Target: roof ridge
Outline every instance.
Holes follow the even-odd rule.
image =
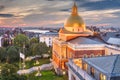
[[[111,73],[112,74],[115,68],[116,63],[118,59],[119,55],[116,55],[116,58],[113,64],[113,67]]]

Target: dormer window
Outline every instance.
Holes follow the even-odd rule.
[[[83,70],[87,71],[88,65],[85,63],[83,63]]]
[[[90,68],[90,74],[93,76],[91,77],[95,77],[95,71],[93,67]]]
[[[101,73],[100,73],[99,77],[100,75],[100,79],[98,80],[106,80],[106,76]]]

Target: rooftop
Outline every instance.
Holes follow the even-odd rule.
[[[94,40],[84,37],[79,37],[77,38],[76,38],[72,40],[69,41],[69,43],[76,44],[102,44],[104,43]]]
[[[31,29],[33,30],[24,30],[24,31],[36,33],[42,33],[51,32],[48,30],[41,30],[33,29],[35,30]]]
[[[101,38],[109,44],[116,45],[120,45],[120,40],[119,42],[120,38],[120,33],[118,32],[106,32],[108,33],[101,34]]]
[[[100,57],[90,58],[84,58],[83,61],[84,61],[98,70],[103,73],[111,76],[120,76],[120,55],[111,55],[109,56]]]

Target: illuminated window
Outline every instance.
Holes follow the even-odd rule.
[[[100,73],[99,77],[100,75],[100,79],[98,80],[106,80],[106,76],[101,73]]]
[[[87,71],[88,65],[85,63],[83,63],[83,70]]]
[[[62,62],[62,69],[65,69],[65,62]]]
[[[91,67],[90,69],[90,73],[94,78],[95,76],[95,71],[93,67]]]
[[[74,29],[71,30],[74,32]]]

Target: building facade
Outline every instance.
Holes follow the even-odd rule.
[[[39,37],[39,42],[45,42],[48,47],[51,47],[52,45],[53,38],[58,37],[58,33],[56,32],[47,32],[43,34],[40,34]]]
[[[55,70],[57,73],[58,74],[65,74],[65,73],[67,70],[66,61],[67,63],[70,58],[81,58],[86,57],[101,56],[105,55],[105,44],[97,38],[95,36],[93,32],[87,29],[86,28],[85,24],[83,19],[79,16],[76,4],[74,2],[74,6],[72,7],[72,11],[70,16],[67,20],[64,25],[64,28],[61,28],[59,32],[59,37],[54,38],[53,41],[53,50],[52,55],[53,63]]]
[[[81,63],[79,59],[74,60],[76,59],[73,59],[69,60],[68,65],[67,63],[68,67],[69,80],[120,80],[120,63],[119,65],[120,61],[120,55],[109,55],[111,56],[106,56],[91,58],[83,58],[82,61],[82,65],[80,65]]]

